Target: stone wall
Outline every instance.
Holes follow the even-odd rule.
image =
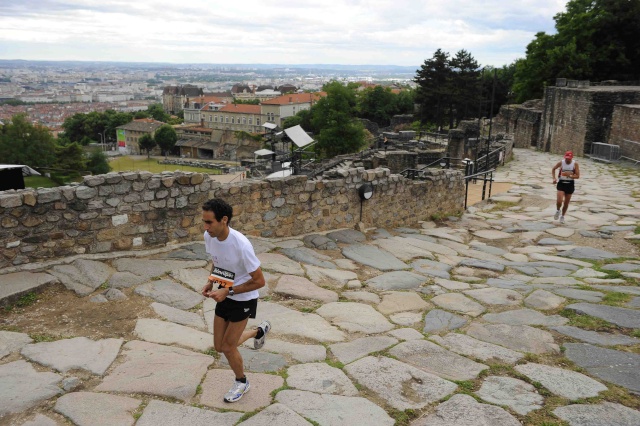
[[[621,155],[632,159],[640,160],[640,105],[616,105],[614,108],[608,143],[621,146]]]
[[[417,166],[418,153],[401,150],[393,151],[388,151],[385,153],[376,153],[371,159],[372,168],[384,167],[390,169],[391,173],[399,173],[407,169],[415,169]]]
[[[412,225],[435,214],[456,213],[462,210],[464,198],[464,184],[461,172],[450,170],[433,170],[428,181],[410,181],[385,169],[366,170],[355,168],[327,173],[323,180],[308,180],[305,175],[271,180],[252,180],[223,184],[209,179],[208,175],[180,172],[156,174],[145,172],[112,173],[86,177],[82,183],[57,188],[0,192],[0,268],[80,254],[147,249],[180,242],[197,241],[202,239],[201,206],[204,201],[216,197],[225,198],[234,208],[233,227],[249,235],[268,237],[283,237],[355,226],[360,220],[360,201],[356,189],[365,181],[374,185],[374,198],[364,202],[362,221],[366,226],[389,227]]]
[[[496,117],[494,127],[497,132],[503,132],[513,136],[514,145],[518,148],[529,148],[537,145],[542,114],[542,104],[540,100],[535,101],[530,101],[521,105],[502,105],[500,112]]]
[[[559,154],[571,149],[577,157],[590,153],[592,142],[606,142],[610,132],[614,107],[619,104],[640,104],[640,88],[631,86],[598,86],[581,88],[557,87],[549,87],[545,89],[544,104],[540,134],[537,144],[537,149]]]

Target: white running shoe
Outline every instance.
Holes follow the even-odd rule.
[[[254,338],[254,347],[255,349],[259,349],[263,347],[266,339],[266,335],[267,335],[271,328],[271,323],[267,320],[265,320],[260,323],[258,327],[259,328],[263,331],[263,334],[261,338]]]
[[[224,401],[230,403],[236,402],[241,399],[244,394],[250,389],[250,385],[248,379],[245,384],[239,381],[234,381],[234,384],[230,390],[226,393],[224,397]]]
[[[557,210],[554,216],[554,220],[558,220],[561,214],[561,211],[559,210]]]
[[[565,216],[561,216],[560,219],[560,223],[563,224],[565,223]]]

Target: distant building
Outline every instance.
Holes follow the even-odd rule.
[[[124,154],[141,154],[138,142],[140,137],[146,134],[155,135],[155,131],[165,124],[165,123],[151,119],[137,119],[116,128],[116,132],[118,148],[119,151]]]
[[[283,94],[294,93],[298,91],[298,89],[295,85],[291,84],[284,84],[276,88],[279,92]]]
[[[263,129],[261,126],[263,119],[260,105],[238,104],[227,104],[221,107],[214,104],[210,104],[201,109],[201,115],[203,126],[219,130],[244,131],[251,133],[261,133]]]
[[[202,89],[194,85],[185,85],[183,86],[168,86],[164,88],[162,96],[163,102],[163,107],[164,111],[170,114],[176,114],[183,110],[184,106],[188,101],[190,99],[202,96],[204,93]]]
[[[295,93],[284,95],[278,97],[261,103],[262,110],[262,114],[266,121],[281,126],[285,118],[293,116],[302,110],[309,110],[314,103],[318,101],[321,97],[326,96],[326,92],[317,92],[313,93]]]
[[[176,126],[175,128],[178,138],[175,146],[179,148],[181,157],[186,158],[213,158],[215,149],[218,145],[213,143],[212,139],[213,129],[207,127],[195,126]]]
[[[223,106],[228,102],[224,99],[219,97],[206,94],[196,98],[190,99],[185,105],[183,110],[184,112],[184,124],[199,124],[203,125],[204,121],[201,112],[204,107],[210,105],[214,105],[219,108]]]

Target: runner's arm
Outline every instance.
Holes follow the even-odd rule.
[[[209,297],[209,293],[212,289],[213,285],[213,280],[212,282],[211,278],[208,278],[207,282],[201,291],[201,294],[206,297]],[[212,265],[210,273],[213,273],[214,265],[212,261]]]
[[[264,276],[260,267],[256,271],[249,273],[251,279],[241,284],[232,286],[236,294],[244,293],[259,289],[265,286],[266,282]]]
[[[552,169],[552,176],[554,185],[556,182],[557,184],[556,171],[557,169],[561,167],[561,162],[558,162]]]
[[[578,179],[580,178],[580,174],[579,167],[578,163],[576,162],[574,171],[572,176],[570,176],[574,179]]]

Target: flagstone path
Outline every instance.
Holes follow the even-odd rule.
[[[639,426],[640,418],[640,258],[635,230],[640,220],[640,173],[580,159],[582,175],[564,225],[554,220],[555,192],[549,173],[557,158],[539,152],[515,149],[515,159],[497,172],[497,181],[511,184],[509,191],[468,209],[463,216],[411,228],[337,231],[282,240],[252,239],[269,284],[262,290],[257,317],[249,326],[269,318],[273,327],[262,350],[254,351],[251,339],[241,348],[251,389],[237,404],[225,404],[221,398],[234,380],[225,358],[212,350],[213,299],[204,300],[198,291],[207,275],[208,260],[199,241],[163,252],[136,253],[137,257],[88,257],[32,270],[0,271],[0,299],[44,286],[75,298],[77,305],[52,320],[75,325],[75,335],[54,335],[46,326],[36,332],[26,320],[53,310],[45,296],[33,305],[0,313],[0,425],[242,425],[246,426],[331,425],[504,425]],[[88,321],[99,306],[106,306],[115,318],[106,325]]]

